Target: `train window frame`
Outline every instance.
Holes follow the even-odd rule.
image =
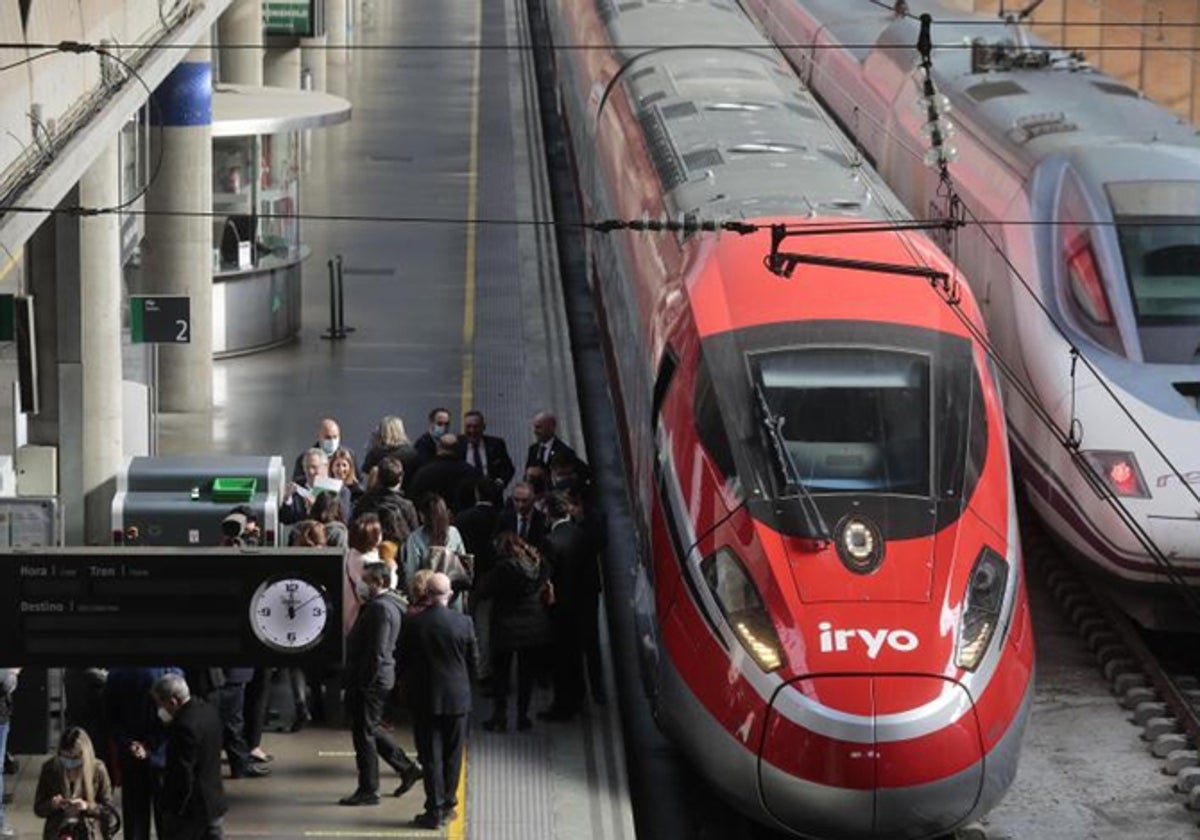
[[[1055,202],[1055,219],[1058,223],[1052,231],[1055,297],[1061,310],[1076,329],[1101,348],[1120,356],[1126,356],[1125,346],[1118,323],[1117,309],[1114,305],[1114,288],[1101,262],[1102,243],[1090,226],[1095,221],[1102,221],[1102,214],[1094,207],[1077,175],[1069,170],[1064,174]],[[1108,323],[1099,322],[1080,299],[1072,264],[1084,254],[1087,258],[1110,318]]]
[[[933,500],[938,497],[941,478],[938,467],[937,454],[939,444],[937,398],[941,386],[938,366],[932,353],[912,348],[860,343],[815,343],[809,344],[765,348],[745,355],[750,381],[761,384],[766,392],[768,387],[763,377],[762,363],[766,357],[827,352],[848,353],[873,353],[908,357],[920,361],[926,407],[925,424],[925,439],[924,493],[898,490],[890,486],[881,488],[832,488],[805,480],[805,487],[813,497],[869,495],[891,496]],[[777,497],[782,490],[777,469],[771,471]]]

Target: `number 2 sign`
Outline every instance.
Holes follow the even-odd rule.
[[[190,343],[190,298],[186,296],[159,296],[144,295],[131,297],[131,337],[133,343]]]

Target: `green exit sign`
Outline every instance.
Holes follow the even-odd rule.
[[[265,35],[280,35],[302,37],[316,37],[324,34],[324,28],[320,13],[323,4],[317,0],[263,0],[263,11],[264,31]]]

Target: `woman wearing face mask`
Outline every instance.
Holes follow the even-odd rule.
[[[110,780],[103,762],[96,758],[91,740],[83,729],[73,727],[64,732],[59,742],[57,753],[43,764],[34,800],[34,810],[36,815],[45,819],[42,840],[58,840],[71,824],[102,817],[105,811],[112,808],[112,790]],[[102,837],[98,821],[87,827],[96,829],[90,833],[70,834],[66,836]]]

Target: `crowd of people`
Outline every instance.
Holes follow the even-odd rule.
[[[113,785],[102,758],[109,758],[122,787],[120,814],[125,838],[148,840],[151,834],[180,840],[222,837],[225,808],[220,754],[225,753],[231,778],[267,777],[272,759],[261,747],[272,681],[286,681],[294,706],[289,727],[297,732],[314,719],[348,720],[356,758],[357,786],[339,802],[348,807],[380,803],[380,758],[398,774],[397,797],[423,781],[426,806],[414,825],[432,830],[453,819],[473,689],[491,698],[491,713],[482,726],[491,733],[505,733],[515,670],[516,731],[530,730],[536,719],[566,722],[582,711],[590,688],[592,701],[605,703],[598,634],[600,584],[599,555],[606,543],[606,523],[591,499],[588,465],[557,434],[556,417],[543,411],[532,419],[532,437],[520,479],[504,439],[488,434],[482,412],[467,412],[460,435],[451,430],[451,412],[435,407],[423,435],[410,442],[402,419],[391,415],[378,422],[361,462],[343,442],[336,419],[321,420],[312,445],[297,457],[278,509],[291,546],[344,547],[342,632],[345,636],[346,664],[337,674],[261,668],[89,668],[82,678],[88,697],[40,775],[34,809],[45,821],[45,838],[102,837],[114,821]],[[239,506],[227,515],[222,529],[228,544],[255,543],[260,537],[252,508]],[[0,669],[0,750],[4,746],[19,669]],[[393,736],[393,724],[410,716],[418,755],[409,757]],[[553,689],[553,701],[534,715],[530,705],[539,680]],[[12,836],[0,805],[0,835]]]

